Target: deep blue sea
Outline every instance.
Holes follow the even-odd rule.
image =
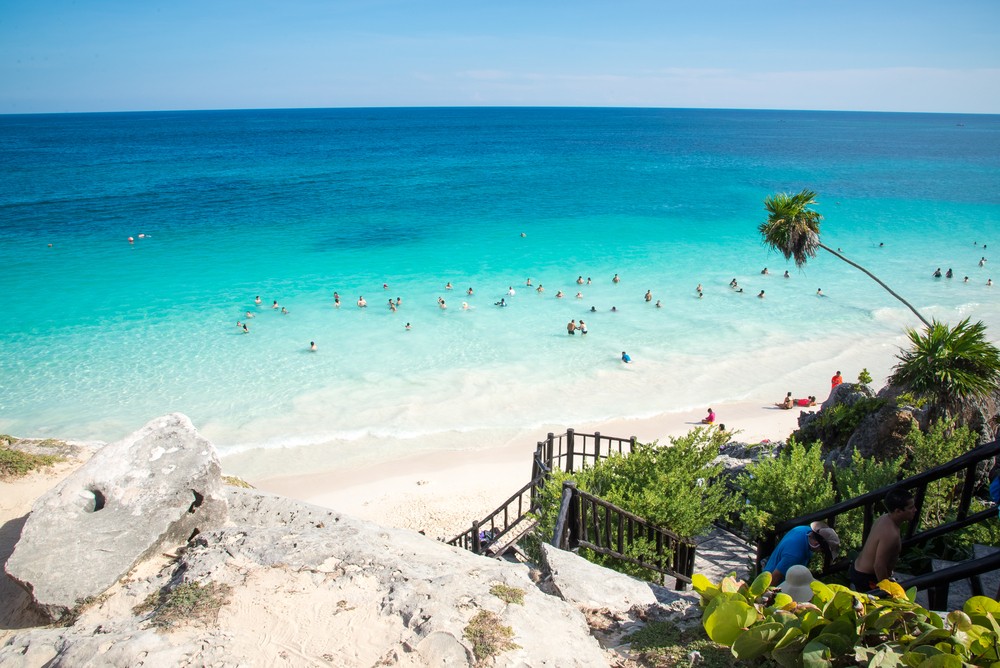
[[[841,366],[849,380],[864,365],[882,382],[915,317],[869,278],[823,251],[801,271],[761,245],[757,232],[767,194],[817,190],[823,241],[868,268],[928,315],[952,322],[970,316],[1000,332],[1000,287],[987,287],[1000,244],[1000,116],[768,111],[542,108],[429,108],[187,112],[0,116],[0,360],[0,432],[113,441],[164,412],[183,411],[224,452],[311,445],[333,464],[377,443],[388,452],[492,444],[517,429],[702,409],[707,403],[781,397],[793,381],[803,394],[824,394],[831,373]],[[565,323],[583,318],[590,333],[568,337]],[[951,280],[931,278],[937,266],[957,273]],[[735,277],[745,292],[727,287]],[[635,363],[619,362],[624,349]]]

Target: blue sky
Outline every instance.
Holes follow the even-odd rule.
[[[621,0],[617,1],[429,0],[0,0],[0,113],[196,109],[403,106],[602,106],[751,108],[1000,113],[1000,0],[800,0]]]

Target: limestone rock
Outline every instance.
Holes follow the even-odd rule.
[[[225,488],[230,510],[230,521],[223,527],[200,532],[176,562],[114,586],[109,597],[84,608],[72,627],[36,629],[19,633],[0,649],[0,666],[46,665],[197,665],[230,666],[260,665],[415,666],[606,667],[611,663],[591,634],[585,616],[572,604],[538,589],[525,566],[478,556],[411,531],[382,527],[334,511],[251,490]],[[213,583],[230,587],[229,599],[206,629],[184,623],[164,634],[150,629],[148,613],[137,615],[133,607],[157,591],[169,590],[183,582]],[[484,662],[477,662],[465,630],[482,609],[495,614],[502,626],[511,628],[513,647]],[[507,601],[496,592],[496,585],[522,590],[523,602]],[[42,663],[24,664],[25,656],[41,657]],[[137,572],[149,571],[147,561]],[[246,624],[248,610],[254,623]]]
[[[690,591],[676,591],[601,567],[571,552],[558,549],[547,544],[541,545],[547,571],[552,579],[552,583],[561,597],[583,609],[602,609],[617,613],[625,613],[637,607],[642,608],[655,605],[672,605],[681,600],[696,607],[701,596]]]
[[[186,415],[172,414],[154,420],[135,433],[98,451],[88,462],[37,501],[22,530],[21,537],[5,566],[6,572],[30,592],[38,609],[52,620],[65,616],[78,602],[102,594],[144,558],[167,544],[183,543],[196,534],[224,523],[227,506],[222,491],[219,462],[214,446],[199,435]]]

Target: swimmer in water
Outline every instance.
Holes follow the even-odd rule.
[[[557,291],[556,298],[563,298],[564,296],[563,292],[560,290],[561,291]]]
[[[612,282],[616,284],[620,282],[620,279],[618,274],[616,272],[613,277]]]
[[[470,297],[473,293],[474,292],[472,287],[470,286],[467,291],[467,295],[470,295]]]
[[[445,288],[445,289],[450,290],[454,288],[450,282],[447,282]]]
[[[824,296],[822,292],[821,288],[818,288],[816,293],[818,297],[819,296]]]
[[[657,300],[655,304],[655,307],[658,308],[662,308],[662,304],[660,300]]]
[[[537,293],[541,293],[544,292],[544,288],[542,284],[539,284],[536,290]]]
[[[596,306],[592,306],[591,305],[590,312],[596,312]]]
[[[462,304],[461,308],[464,310],[468,310],[469,308],[469,306],[467,302],[463,301]]]
[[[252,312],[248,311],[246,311],[245,316],[245,318],[249,319],[250,318],[254,318],[255,316]]]
[[[310,345],[310,351],[315,352],[318,350],[318,349],[315,342],[311,340]]]
[[[363,296],[359,296],[358,300],[357,301],[357,306],[360,308],[365,308],[367,307],[367,303]]]
[[[763,271],[759,272],[763,275],[768,275],[769,273],[768,268],[766,267],[761,270]]]
[[[763,290],[761,290],[757,297],[762,299],[765,298],[765,291]]]
[[[530,277],[526,279],[526,287],[531,287],[532,285],[531,279]]]
[[[504,298],[503,297],[497,302],[495,302],[495,305],[501,307],[506,307],[507,305]]]
[[[515,295],[515,291],[513,287],[511,286],[509,286],[507,293],[509,296],[513,296]]]
[[[652,301],[652,297],[650,289],[649,291],[648,289],[644,296],[644,300],[648,303],[648,302]],[[699,287],[700,289],[700,284]]]
[[[242,328],[244,333],[249,333],[249,331],[248,327],[246,323],[243,323]]]
[[[581,292],[577,292],[575,296],[576,299],[582,299],[583,297],[582,293]]]
[[[624,363],[631,363],[631,359],[629,355],[624,351],[622,351],[621,356],[621,361]]]
[[[584,284],[584,281],[581,274],[576,281],[576,283],[580,285]]]
[[[405,330],[409,331],[410,329],[411,331],[411,325],[408,321],[405,326]]]
[[[588,331],[585,322],[581,319],[577,328],[581,333],[581,335],[586,335]]]
[[[272,303],[272,309],[278,309],[279,307],[278,303],[275,299]]]
[[[285,307],[282,307],[280,311],[282,315],[288,315],[289,313]]]
[[[786,271],[785,269],[784,274],[784,278],[790,278],[790,275],[787,269]]]
[[[255,298],[255,304],[259,305],[263,302],[258,294]]]

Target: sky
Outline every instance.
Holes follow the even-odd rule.
[[[569,106],[850,110],[926,112],[1000,113],[1000,0],[613,0],[169,0],[0,0],[0,114],[24,113],[251,108],[467,106]]]

